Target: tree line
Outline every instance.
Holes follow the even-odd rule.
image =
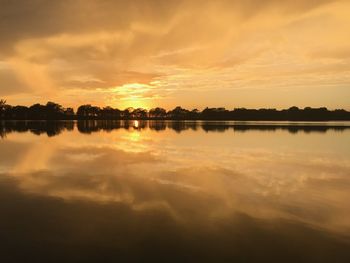
[[[340,120],[350,120],[350,112],[343,109],[329,110],[325,107],[317,108],[306,107],[303,109],[294,106],[287,109],[280,110],[274,109],[255,109],[237,108],[229,110],[222,107],[216,108],[206,108],[200,112],[198,109],[188,110],[179,106],[169,111],[163,108],[158,107],[148,110],[141,108],[129,108],[122,110],[110,107],[103,107],[93,106],[89,104],[81,105],[75,113],[74,108],[66,108],[59,104],[53,102],[49,102],[45,105],[39,104],[35,104],[29,107],[20,105],[14,106],[7,104],[5,100],[0,100],[0,119],[7,120],[137,120],[231,120],[243,120],[298,121],[317,121]]]

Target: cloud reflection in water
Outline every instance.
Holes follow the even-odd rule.
[[[181,239],[194,254],[200,251],[192,238],[220,252],[222,257],[239,256],[252,245],[259,255],[263,240],[270,240],[272,244],[263,246],[265,250],[286,249],[291,244],[302,244],[311,251],[305,251],[299,246],[289,259],[310,259],[317,247],[324,246],[328,249],[320,253],[320,258],[331,256],[331,247],[337,247],[343,259],[350,258],[343,248],[349,247],[350,225],[349,221],[350,213],[348,201],[350,197],[350,150],[343,144],[350,139],[350,131],[309,134],[299,133],[295,136],[283,130],[272,132],[251,131],[247,133],[236,133],[229,130],[223,133],[207,133],[203,130],[189,130],[179,134],[170,129],[160,133],[152,129],[138,130],[117,129],[107,133],[94,133],[86,136],[76,130],[53,137],[38,137],[27,134],[12,133],[0,142],[1,149],[10,149],[1,152],[0,168],[1,188],[7,189],[1,195],[7,197],[0,204],[7,211],[16,211],[16,206],[28,204],[39,217],[47,217],[47,208],[37,208],[38,202],[52,206],[49,210],[53,218],[68,234],[67,225],[74,227],[72,241],[82,245],[82,236],[91,234],[89,241],[93,243],[99,241],[98,230],[106,219],[106,225],[101,235],[124,252],[118,241],[107,234],[108,225],[113,233],[126,226],[129,246],[136,250],[136,234],[143,240],[177,242]],[[74,211],[70,218],[71,209],[75,209],[92,218],[90,231],[87,221],[79,228],[82,218]],[[213,237],[237,247],[231,251],[223,244],[218,248],[210,241]],[[157,230],[157,225],[167,228],[163,234]],[[149,226],[155,233],[151,234],[144,232]],[[133,233],[131,229],[136,227],[142,234]],[[113,218],[119,222],[110,222],[108,217]],[[18,213],[25,213],[20,206]],[[113,208],[119,213],[114,216]],[[47,225],[48,234],[52,231]],[[279,239],[285,240],[277,245]],[[177,247],[182,253],[184,248]]]

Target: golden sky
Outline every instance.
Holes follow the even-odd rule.
[[[0,0],[0,97],[7,99],[8,103],[29,105],[38,102],[44,103],[48,100],[75,107],[81,104],[89,103],[102,106],[109,105],[120,108],[161,106],[169,109],[179,105],[188,108],[219,107],[253,107],[326,106],[330,108],[350,108],[350,0],[228,0],[219,1],[173,0],[122,1],[114,0]]]

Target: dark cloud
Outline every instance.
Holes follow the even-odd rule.
[[[11,51],[14,47],[16,42],[24,39],[45,37],[65,33],[79,33],[101,31],[127,30],[139,23],[141,25],[160,25],[168,23],[176,16],[188,13],[191,14],[192,23],[188,23],[190,26],[197,21],[201,21],[203,16],[205,16],[207,11],[205,8],[213,9],[219,19],[220,15],[220,11],[230,12],[249,15],[255,14],[266,8],[275,7],[281,10],[297,12],[304,11],[332,1],[333,0],[297,1],[283,1],[271,0],[259,1],[257,0],[245,1],[238,0],[234,1],[222,1],[213,3],[212,1],[199,2],[195,1],[162,1],[158,0],[144,1],[80,0],[54,0],[50,1],[44,0],[20,0],[16,1],[6,0],[0,0],[0,54]],[[185,30],[186,26],[181,28]]]
[[[143,2],[135,1],[117,1],[105,0],[99,1],[93,0],[79,1],[71,0],[55,0],[51,1],[41,0],[22,0],[16,1],[0,0],[0,23],[1,49],[2,53],[7,52],[14,48],[16,42],[24,39],[45,37],[65,33],[82,33],[86,32],[119,30],[129,28],[135,22],[140,22],[149,21],[153,23],[160,22],[173,14],[174,10],[179,4],[175,1],[160,1],[156,0]]]

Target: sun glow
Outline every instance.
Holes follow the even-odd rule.
[[[125,84],[121,86],[115,87],[111,89],[114,95],[114,99],[115,103],[122,107],[144,108],[146,109],[150,108],[150,99],[156,97],[155,90],[156,86],[147,84],[137,83],[131,83],[129,84]]]
[[[151,108],[150,103],[151,102],[143,100],[135,99],[126,100],[128,99],[120,101],[115,101],[115,103],[113,104],[117,105],[115,106],[121,109],[125,109],[130,107],[135,109],[140,108],[147,109],[147,110]]]

